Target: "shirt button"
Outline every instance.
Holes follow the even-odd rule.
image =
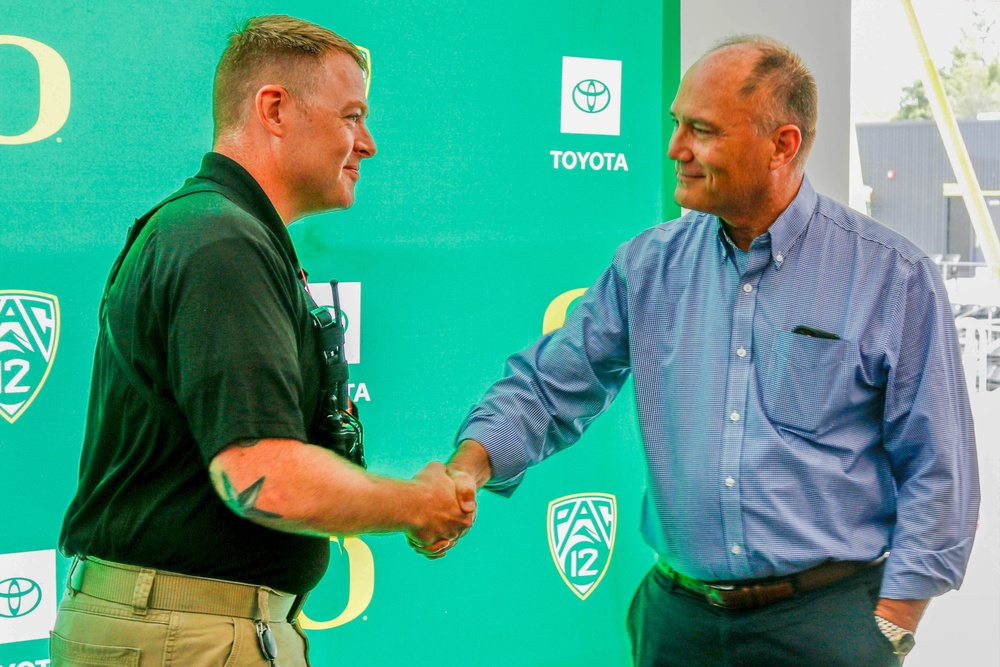
[[[738,544],[734,544],[731,549],[732,553],[736,555],[740,555],[743,551],[742,547]]]
[[[736,350],[737,357],[743,358],[747,356],[747,352],[743,347],[741,347]]]
[[[725,480],[725,484],[726,486],[731,488],[735,486],[735,480],[731,477],[727,477]]]
[[[743,285],[743,291],[747,293],[748,293],[752,292],[753,288],[751,284],[747,283]]]
[[[734,411],[730,414],[730,420],[734,422],[738,422],[740,418],[740,416],[738,412]]]

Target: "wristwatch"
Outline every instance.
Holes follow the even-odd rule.
[[[905,629],[877,615],[876,614],[875,619],[880,631],[892,645],[896,655],[905,656],[915,647],[915,638],[913,632]]]

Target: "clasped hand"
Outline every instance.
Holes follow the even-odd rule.
[[[448,468],[438,462],[431,462],[415,475],[413,480],[423,491],[421,505],[417,510],[417,520],[413,528],[407,531],[408,542],[414,550],[430,559],[442,558],[472,526],[476,515],[476,483],[470,475],[462,471]]]

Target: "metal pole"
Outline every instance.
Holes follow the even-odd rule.
[[[967,150],[945,92],[939,75],[933,64],[912,4],[911,0],[901,0],[924,66],[924,82],[928,92],[928,99],[948,157],[956,178],[985,259],[991,268],[990,272],[994,280],[1000,281],[1000,242]]]

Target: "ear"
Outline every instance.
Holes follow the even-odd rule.
[[[254,107],[255,117],[268,133],[277,137],[283,136],[287,130],[287,122],[290,109],[290,97],[288,92],[284,87],[276,85],[266,85],[258,90],[254,99]]]
[[[791,162],[797,154],[802,142],[802,136],[800,128],[793,124],[787,124],[781,126],[775,130],[772,138],[774,147],[770,162],[770,169],[775,170]]]

